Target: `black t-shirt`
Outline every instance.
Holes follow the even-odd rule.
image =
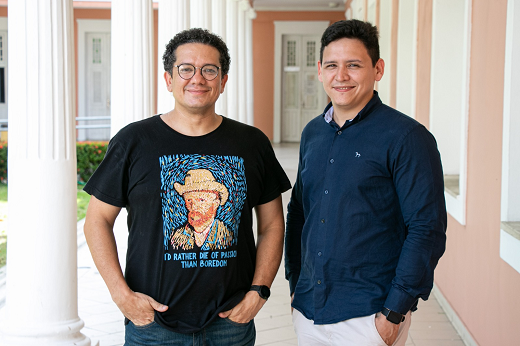
[[[189,333],[196,332],[207,326],[219,313],[235,306],[250,288],[255,269],[256,249],[252,227],[252,210],[255,206],[269,202],[290,188],[290,182],[276,158],[268,138],[256,128],[225,118],[217,129],[203,136],[193,137],[183,135],[170,128],[158,115],[126,126],[110,141],[105,158],[85,187],[85,191],[106,203],[127,209],[129,229],[125,276],[127,283],[132,290],[146,294],[169,307],[165,313],[156,312],[155,321],[164,327],[176,332]],[[210,215],[205,232],[196,234],[193,224],[199,219],[204,221],[204,215]],[[202,197],[198,195],[185,200],[193,192],[203,192]],[[208,194],[214,202],[203,201]],[[200,212],[192,215],[189,209]],[[194,235],[202,235],[202,242]]]

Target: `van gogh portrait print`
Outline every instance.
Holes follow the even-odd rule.
[[[230,249],[233,245],[237,244],[239,223],[247,192],[243,159],[235,156],[197,155],[172,155],[160,157],[161,175],[161,194],[164,240],[165,260],[183,260],[183,267],[191,262],[191,266],[199,266],[204,264],[193,251],[216,251]],[[217,259],[230,256],[226,251],[212,256]],[[182,251],[191,253],[180,256],[175,254]],[[169,249],[174,250],[173,258],[169,253]]]

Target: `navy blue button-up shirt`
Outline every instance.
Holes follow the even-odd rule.
[[[419,298],[427,299],[433,286],[433,271],[445,249],[446,213],[442,167],[435,139],[427,129],[415,120],[383,104],[375,91],[373,98],[351,122],[347,122],[340,128],[334,121],[327,122],[323,117],[330,108],[330,103],[322,115],[309,122],[302,134],[297,178],[288,207],[285,256],[286,277],[289,281],[291,294],[295,293],[293,307],[317,324],[328,324],[376,313],[384,307],[403,314],[415,309]]]

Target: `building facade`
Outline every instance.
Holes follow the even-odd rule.
[[[65,284],[68,304],[42,305],[37,317],[48,320],[47,330],[41,330],[42,335],[56,330],[79,344],[89,344],[80,334],[81,324],[75,309],[74,239],[65,237],[69,228],[75,229],[75,220],[60,217],[72,198],[70,192],[74,170],[73,140],[106,140],[128,122],[173,109],[173,100],[164,87],[161,57],[166,43],[176,32],[191,27],[205,27],[221,35],[229,46],[232,60],[228,84],[217,106],[218,113],[258,127],[275,142],[298,142],[302,127],[325,107],[327,99],[317,78],[316,62],[319,57],[320,37],[326,27],[337,20],[354,18],[371,21],[379,27],[381,56],[385,61],[385,73],[377,88],[382,101],[423,123],[436,136],[444,167],[448,218],[447,249],[436,270],[434,293],[468,345],[514,345],[518,344],[516,314],[520,309],[520,218],[520,96],[520,68],[514,62],[520,58],[520,0],[347,0],[332,8],[325,2],[320,7],[262,5],[262,0],[169,0],[57,1],[2,0],[0,4],[0,120],[9,118],[9,140],[26,150],[10,150],[10,174],[16,174],[26,179],[9,178],[9,197],[19,202],[10,211],[7,305],[2,312],[9,322],[0,331],[23,344],[16,334],[19,326],[31,322],[13,312],[25,295],[32,295],[38,301],[58,302],[55,296]],[[37,232],[25,229],[24,182],[32,177],[27,168],[37,166],[47,181],[53,177],[51,190],[42,189],[35,203],[46,206],[40,216],[49,226],[38,231],[47,232],[48,248],[70,264],[59,273],[46,273],[53,262],[39,261]],[[31,282],[16,272],[45,273],[41,277],[51,289],[44,292],[35,286],[19,293],[14,287]],[[33,81],[32,76],[38,76],[38,91],[12,79]],[[39,52],[19,50],[23,41],[27,47],[40,46]],[[62,106],[48,106],[44,99],[60,100]],[[43,66],[52,66],[58,78],[44,72]],[[73,325],[74,335],[55,326]],[[40,108],[31,108],[31,100],[40,100]],[[50,35],[31,35],[35,28]],[[61,48],[46,54],[48,45]],[[57,309],[63,313],[51,314],[48,309]],[[25,237],[15,237],[16,232],[25,232]],[[25,250],[34,246],[34,255]],[[48,163],[61,161],[54,167]]]

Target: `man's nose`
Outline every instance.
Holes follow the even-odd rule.
[[[190,80],[191,83],[203,83],[207,80],[202,76],[202,69],[200,68],[195,68],[195,73],[193,77]]]
[[[339,81],[348,80],[350,79],[349,72],[348,68],[345,66],[339,66],[337,70],[337,72],[335,76],[335,79]]]

